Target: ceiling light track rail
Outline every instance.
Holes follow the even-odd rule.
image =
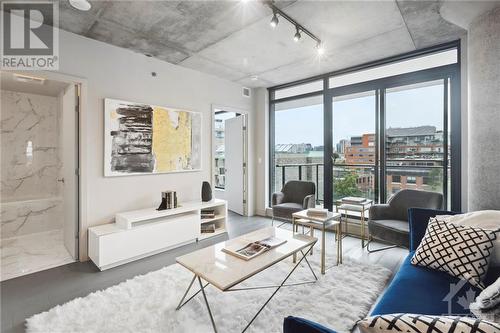
[[[277,26],[279,21],[278,20],[278,16],[282,17],[290,23],[296,28],[296,32],[293,39],[297,42],[301,39],[301,33],[303,33],[310,37],[310,38],[316,42],[316,47],[320,56],[324,52],[323,48],[323,44],[320,38],[319,38],[306,28],[275,5],[273,0],[266,0],[262,2],[273,11],[273,17],[270,23],[273,28]]]

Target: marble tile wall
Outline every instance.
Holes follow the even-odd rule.
[[[58,196],[60,186],[58,180],[61,169],[59,135],[59,112],[58,99],[54,97],[7,91],[1,91],[1,116],[0,120],[1,128],[1,198],[2,202]]]
[[[14,201],[1,204],[1,239],[11,238],[13,237],[63,228],[63,203],[62,198],[55,197],[51,198],[21,201]]]
[[[1,114],[0,118],[1,138],[1,219],[1,230],[2,238],[7,238],[42,231],[50,230],[62,227],[62,202],[60,198],[62,191],[62,183],[57,180],[61,178],[62,165],[60,157],[60,115],[58,98],[54,97],[7,91],[1,90]]]

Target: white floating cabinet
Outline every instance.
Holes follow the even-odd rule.
[[[187,202],[178,208],[160,211],[153,208],[138,210],[116,214],[115,223],[107,224],[89,228],[88,235],[89,256],[100,270],[104,270],[174,248],[185,244],[212,237],[226,232],[227,212],[227,204],[225,200],[215,199],[209,202]],[[201,233],[201,224],[213,223],[216,231],[212,233]],[[215,211],[215,217],[210,219],[201,219],[201,210],[209,209]]]

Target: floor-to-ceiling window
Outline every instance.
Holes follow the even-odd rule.
[[[324,157],[323,146],[323,99],[322,95],[297,99],[274,104],[274,140],[275,144],[273,164],[274,166],[274,176],[273,187],[278,190],[281,189],[284,183],[290,180],[305,180],[314,182],[317,187],[317,202],[323,201],[323,161]]]
[[[359,196],[372,199],[376,202],[386,202],[390,196],[402,189],[413,189],[440,192],[446,197],[446,208],[460,210],[460,97],[459,42],[401,56],[349,70],[327,74],[322,77],[270,88],[270,193],[279,190],[284,182],[293,179],[306,179],[316,182],[318,190],[318,202],[331,209],[335,201],[346,196]]]
[[[446,191],[444,173],[446,164],[444,160],[445,155],[444,124],[444,80],[440,80],[427,82],[387,89],[386,94],[385,139],[385,150],[386,168],[385,172],[386,186],[386,198],[402,189],[412,189],[432,191],[444,194]]]
[[[376,144],[376,110],[377,100],[375,91],[365,91],[367,92],[332,97],[332,124],[333,150],[332,157],[333,179],[332,189],[334,201],[349,196],[360,196],[375,200],[376,194],[375,178],[377,167]]]

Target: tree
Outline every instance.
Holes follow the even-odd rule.
[[[340,198],[348,196],[357,196],[361,195],[361,192],[357,186],[357,174],[353,171],[348,172],[345,176],[346,177],[334,179],[333,185],[334,189],[334,193],[335,193],[337,198]]]
[[[427,176],[429,180],[427,184],[431,189],[433,191],[440,191],[442,187],[442,170],[440,169],[432,169]]]
[[[336,160],[340,158],[340,155],[338,153],[334,152],[332,155],[332,159],[334,166],[336,161]]]

